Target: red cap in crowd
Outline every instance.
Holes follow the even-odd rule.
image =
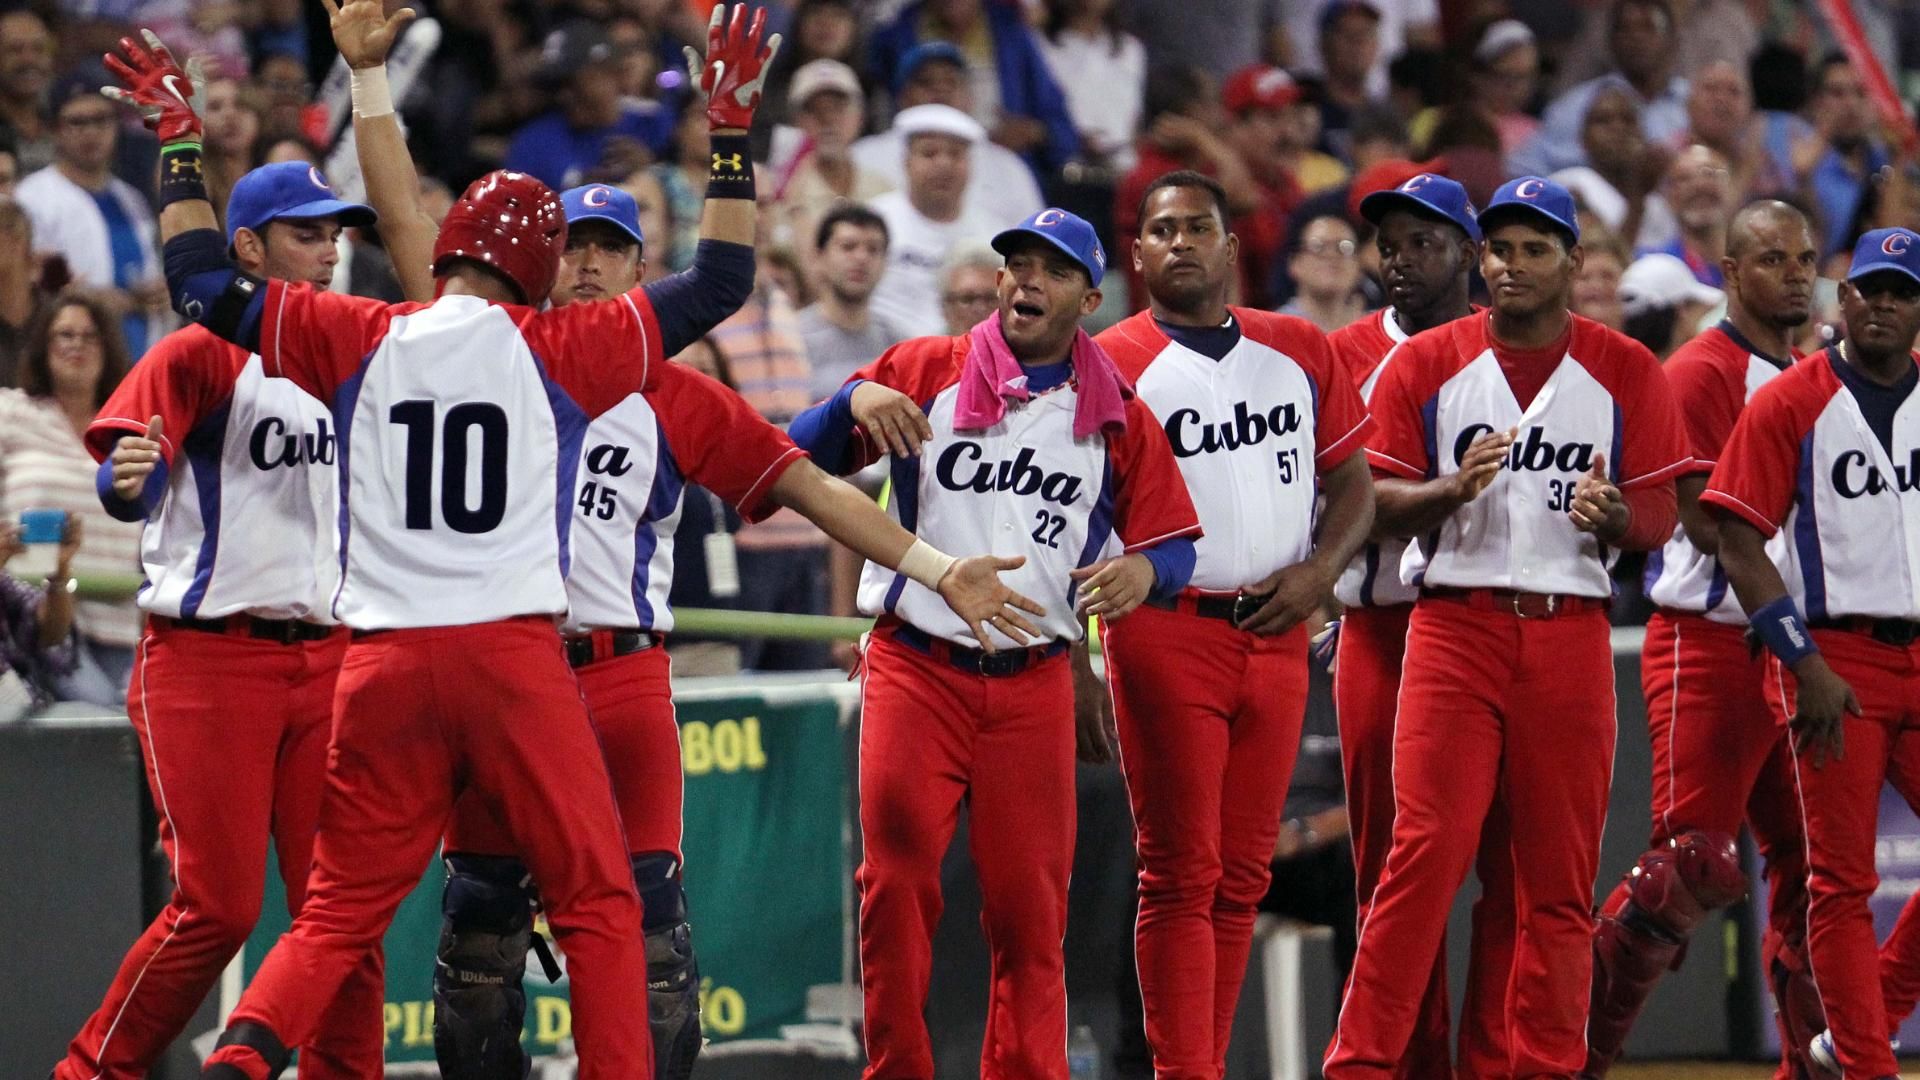
[[[1447,161],[1443,158],[1436,158],[1425,162],[1416,162],[1404,159],[1388,159],[1375,163],[1354,176],[1350,186],[1346,209],[1349,220],[1357,224],[1364,220],[1358,204],[1368,196],[1377,192],[1395,190],[1422,172],[1443,176],[1447,175]]]
[[[1237,114],[1253,108],[1279,109],[1299,102],[1303,96],[1301,88],[1284,69],[1264,64],[1253,64],[1242,68],[1229,77],[1222,88],[1222,103],[1227,110]]]

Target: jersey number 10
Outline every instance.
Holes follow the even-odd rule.
[[[503,409],[491,403],[469,402],[448,408],[440,433],[441,515],[450,529],[474,535],[491,531],[501,523],[506,509],[508,419]],[[406,428],[405,527],[416,531],[433,529],[432,492],[436,446],[435,417],[437,402],[417,398],[395,404],[389,409],[389,422]],[[469,435],[476,427],[479,431],[480,495],[478,506],[470,506],[468,486]]]

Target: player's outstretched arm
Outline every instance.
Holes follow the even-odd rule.
[[[386,60],[395,42],[416,14],[403,6],[387,17],[381,0],[320,0],[328,12],[334,42],[350,68],[356,151],[368,197],[380,221],[377,227],[407,299],[425,304],[433,299],[432,253],[438,228],[419,202],[419,177],[400,128],[387,81]]]
[[[803,460],[784,471],[768,493],[773,501],[801,513],[834,539],[870,561],[899,572],[939,594],[949,607],[969,626],[984,649],[993,650],[989,626],[1024,645],[1039,633],[1023,613],[1044,616],[1046,609],[1002,583],[999,573],[1023,566],[1025,559],[982,556],[958,559],[938,551],[894,522],[864,493]]]

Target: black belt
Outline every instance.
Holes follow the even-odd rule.
[[[287,644],[325,640],[340,628],[292,619],[268,619],[242,614],[236,614],[225,618],[207,619],[154,616],[154,620],[168,627],[227,636],[236,636]]]
[[[1860,616],[1844,616],[1809,621],[1808,626],[1812,629],[1840,630],[1865,635],[1880,643],[1902,648],[1911,646],[1920,640],[1920,621],[1894,618],[1883,618]]]
[[[1194,615],[1203,618],[1220,620],[1238,626],[1240,622],[1254,614],[1272,597],[1272,593],[1256,594],[1242,592],[1233,594],[1202,594],[1183,592],[1171,597],[1149,597],[1144,603],[1155,608]]]
[[[893,639],[906,646],[966,673],[989,677],[1007,677],[1015,675],[1045,660],[1066,653],[1070,644],[1062,639],[1056,639],[1044,645],[1025,648],[1003,648],[991,653],[975,648],[955,644],[943,638],[935,637],[909,624],[900,623],[889,631]]]
[[[661,636],[651,631],[629,630],[597,630],[568,636],[564,640],[565,653],[571,667],[580,668],[599,661],[646,651],[661,643]]]

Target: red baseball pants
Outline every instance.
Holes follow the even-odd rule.
[[[1615,727],[1613,670],[1607,619],[1598,611],[1535,620],[1429,597],[1416,604],[1410,623],[1394,744],[1395,810],[1392,847],[1366,923],[1325,1074],[1329,1080],[1393,1077],[1417,1022],[1428,981],[1404,978],[1405,958],[1436,956],[1454,895],[1475,858],[1483,825],[1498,794],[1514,809],[1509,822],[1517,938],[1505,995],[1512,1077],[1571,1077],[1585,1064],[1585,1016],[1590,982],[1593,885],[1610,781]]]
[[[1920,894],[1916,894],[1904,905],[1892,931],[1880,948],[1879,969],[1890,1034],[1898,1030],[1920,1004]],[[1909,755],[1889,760],[1889,783],[1902,792],[1920,791],[1920,755]],[[1909,798],[1909,805],[1920,814],[1920,805]]]
[[[231,1019],[263,1025],[288,1045],[304,1039],[348,972],[379,941],[401,900],[417,886],[463,788],[475,788],[506,820],[541,888],[549,923],[567,957],[583,1080],[647,1080],[653,1072],[646,1012],[645,962],[640,909],[603,757],[554,627],[542,616],[460,627],[393,630],[358,637],[347,650],[335,703],[335,727],[307,904],[266,959]],[[265,1076],[258,1055],[243,1047],[226,1047],[211,1058]]]
[[[609,772],[630,853],[668,852],[681,857],[683,793],[679,733],[671,694],[671,667],[666,650],[657,646],[639,652],[597,661],[574,670]],[[459,799],[444,843],[447,851],[491,855],[514,855],[519,849],[505,825],[476,791],[469,791]]]
[[[326,640],[291,645],[172,627],[156,620],[139,643],[128,700],[175,885],[169,903],[130,949],[98,1010],[89,1018],[54,1071],[55,1080],[133,1080],[144,1076],[183,1030],[253,929],[261,910],[266,870],[266,837],[271,837],[291,912],[304,898],[325,774],[332,699],[346,640],[344,631]],[[374,949],[346,974],[339,993],[302,1049],[302,1074],[337,1080],[366,1080],[382,1076],[384,981],[379,950]]]
[[[1393,745],[1397,705],[1411,605],[1348,608],[1343,617],[1333,686],[1355,863],[1359,919],[1364,924],[1391,847],[1394,816]],[[1507,1068],[1505,999],[1513,945],[1512,877],[1503,803],[1496,799],[1483,830],[1477,868],[1483,895],[1475,906],[1466,1006],[1462,1021],[1459,1080],[1501,1077]],[[1413,1032],[1397,1073],[1401,1080],[1450,1080],[1455,1076],[1444,940],[1435,958]]]
[[[868,1079],[930,1080],[936,1073],[924,1013],[931,969],[931,943],[942,908],[939,871],[964,799],[970,816],[970,848],[983,896],[982,926],[991,954],[990,998],[980,1074],[983,1080],[1066,1080],[1066,1001],[1062,945],[1076,823],[1072,678],[1064,656],[1045,660],[1005,678],[965,673],[894,640],[878,629],[865,650],[859,769],[860,813],[864,858],[858,877]]]
[[[1899,1070],[1888,1043],[1891,1031],[1869,901],[1879,882],[1874,860],[1881,788],[1889,780],[1911,804],[1920,800],[1920,642],[1903,648],[1880,643],[1861,633],[1815,629],[1814,637],[1831,668],[1853,689],[1864,715],[1844,718],[1844,756],[1814,767],[1810,750],[1795,754],[1794,763],[1809,860],[1808,942],[1813,979],[1821,995],[1837,1054],[1849,1079],[1891,1077]],[[1783,723],[1795,711],[1795,677],[1775,657],[1767,657],[1766,697]]]
[[[1220,1080],[1235,1010],[1245,975],[1258,902],[1267,892],[1284,799],[1299,748],[1307,689],[1306,629],[1303,625],[1273,637],[1256,636],[1219,619],[1143,606],[1119,620],[1103,621],[1102,631],[1140,862],[1136,952],[1145,1023],[1157,1080]]]

